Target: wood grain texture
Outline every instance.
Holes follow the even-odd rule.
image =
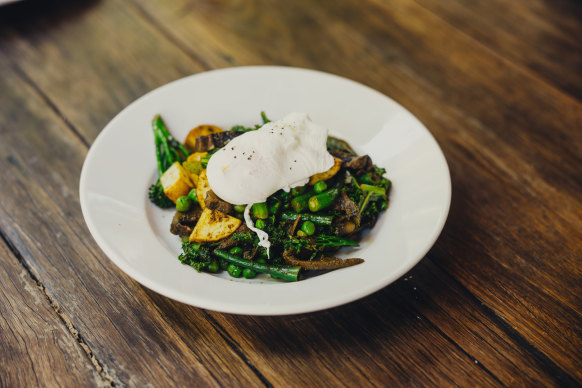
[[[574,386],[582,384],[582,186],[582,122],[580,41],[574,38],[581,28],[580,7],[576,2],[465,2],[440,3],[430,0],[286,2],[258,1],[102,1],[19,4],[0,14],[0,183],[0,231],[45,289],[46,300],[37,308],[41,317],[57,308],[61,317],[45,324],[63,331],[63,319],[78,333],[97,364],[87,370],[88,358],[78,358],[79,343],[51,348],[52,364],[32,358],[34,370],[62,383],[131,385],[268,386],[330,385],[363,386],[411,385],[426,386]],[[453,178],[453,201],[447,225],[430,255],[400,281],[356,303],[326,311],[289,317],[247,317],[209,312],[177,303],[139,286],[112,265],[88,234],[78,204],[78,177],[87,148],[106,123],[129,102],[163,83],[206,69],[255,64],[276,64],[314,68],[349,77],[382,91],[403,105],[427,125],[445,152]],[[34,347],[38,337],[25,329],[20,347]],[[62,360],[70,358],[81,365],[79,371],[63,371]],[[0,296],[13,303],[15,289],[1,287]],[[19,370],[21,381],[35,385],[34,374]],[[9,329],[23,320],[18,316],[2,320]],[[4,268],[15,257],[0,254]],[[16,376],[11,362],[6,370]]]
[[[4,240],[0,239],[0,312],[0,387],[51,386],[108,386],[109,382],[106,377],[100,375],[91,362],[89,356],[55,311],[49,304],[45,294],[21,263],[12,253]]]

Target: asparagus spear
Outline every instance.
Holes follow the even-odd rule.
[[[334,216],[315,214],[303,213],[300,220],[307,221],[307,220],[319,225],[332,225],[333,217]],[[294,221],[300,214],[293,212],[283,212],[281,215],[281,219],[284,221]]]
[[[340,192],[338,188],[334,188],[329,190],[328,190],[316,195],[312,196],[309,200],[309,208],[312,212],[316,212],[321,210],[333,204],[334,201]]]

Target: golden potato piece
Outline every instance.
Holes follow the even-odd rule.
[[[207,193],[210,189],[206,173],[206,169],[204,169],[199,175],[196,190],[196,195],[198,202],[202,208],[203,209],[205,209],[205,202],[204,202]]]
[[[324,172],[316,174],[310,177],[309,184],[309,185],[313,185],[317,182],[320,181],[324,181],[329,179],[336,175],[337,173],[340,169],[342,164],[342,160],[338,158],[334,157],[334,165],[328,170]]]
[[[188,134],[184,142],[186,148],[191,151],[195,149],[196,139],[200,136],[209,135],[214,133],[223,132],[221,128],[216,126],[207,124],[203,124],[196,127],[191,130]]]
[[[189,237],[189,241],[194,242],[206,242],[217,241],[229,236],[241,225],[242,221],[239,219],[225,214],[219,211],[205,208],[202,213],[192,232]]]
[[[195,188],[198,184],[199,175],[204,168],[202,167],[201,160],[205,155],[206,157],[207,152],[197,152],[190,155],[187,160],[182,163],[182,165],[189,175],[189,176]]]
[[[182,166],[179,162],[175,162],[164,172],[160,178],[160,182],[167,197],[175,203],[179,197],[187,195],[194,186],[190,178],[189,174]]]

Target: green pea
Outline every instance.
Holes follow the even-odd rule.
[[[256,276],[256,272],[253,270],[249,268],[245,268],[244,270],[243,268],[242,274],[244,278],[249,279],[253,278]]]
[[[315,225],[313,222],[309,221],[306,221],[302,223],[301,230],[302,231],[307,235],[313,235],[315,232]]]
[[[219,271],[220,267],[219,263],[216,261],[211,261],[206,268],[208,272],[215,273]]]
[[[246,205],[234,205],[233,208],[235,212],[239,213],[243,213],[245,211]]]
[[[319,181],[314,184],[314,191],[319,194],[320,193],[325,192],[323,191],[327,190],[327,184],[323,181]]]
[[[265,221],[261,219],[258,219],[255,224],[255,227],[259,229],[264,229],[266,224],[265,225]]]
[[[242,268],[234,264],[230,264],[227,269],[228,273],[233,277],[237,278],[241,276],[242,272]]]
[[[190,198],[186,196],[182,196],[177,199],[176,204],[176,210],[182,212],[187,212],[190,208],[192,204],[192,202]]]
[[[188,194],[188,198],[190,198],[191,199],[193,203],[198,203],[198,200],[196,194],[196,190],[194,187]]]
[[[231,248],[229,252],[234,255],[240,255],[242,252],[242,248],[241,248],[237,246],[236,246],[232,248]]]

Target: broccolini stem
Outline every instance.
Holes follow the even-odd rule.
[[[213,252],[216,256],[239,266],[251,269],[257,272],[269,274],[274,277],[289,281],[298,281],[298,276],[301,269],[299,266],[293,267],[275,267],[244,259],[228,252],[216,248]]]

